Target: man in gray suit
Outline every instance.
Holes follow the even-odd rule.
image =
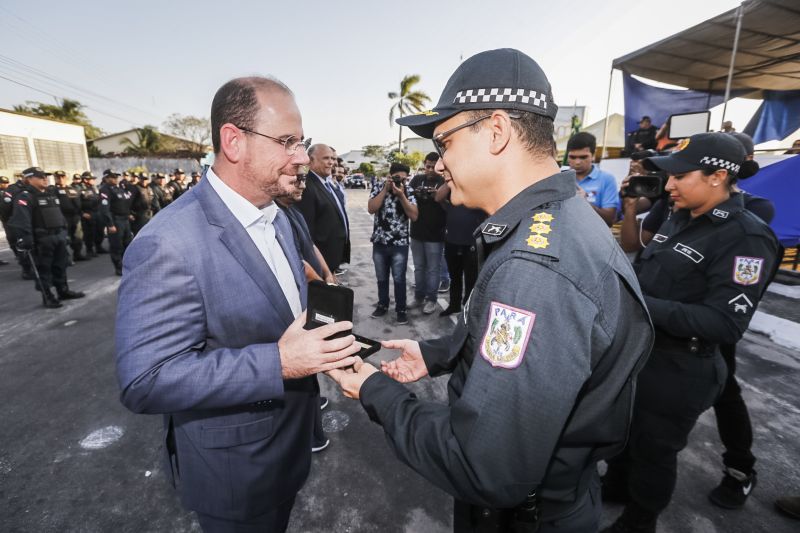
[[[349,322],[339,322],[309,331],[304,330],[306,285],[301,258],[295,246],[288,220],[272,199],[292,191],[300,167],[308,163],[301,118],[290,89],[277,80],[257,77],[235,79],[220,87],[212,102],[211,117],[215,163],[202,180],[144,227],[125,253],[116,324],[117,370],[123,404],[136,413],[164,413],[168,476],[180,493],[184,507],[196,512],[204,531],[285,531],[295,496],[309,473],[314,414],[320,404],[316,372],[353,365],[358,347],[351,336],[325,341],[329,336],[352,327]],[[151,284],[154,275],[163,282]]]

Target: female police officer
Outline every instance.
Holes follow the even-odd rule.
[[[658,515],[668,504],[675,486],[678,452],[686,446],[688,436],[700,414],[711,406],[721,392],[726,376],[726,368],[717,345],[735,343],[746,330],[776,261],[778,243],[770,228],[760,219],[745,209],[740,196],[730,194],[735,177],[749,175],[755,166],[745,162],[745,150],[735,138],[721,133],[702,133],[682,142],[678,150],[667,156],[648,158],[644,164],[666,171],[669,175],[666,190],[674,204],[674,213],[659,229],[638,260],[636,270],[657,333],[653,351],[640,376],[629,443],[624,453],[609,463],[609,470],[604,481],[604,497],[627,498],[627,504],[621,517],[606,532],[654,532]]]

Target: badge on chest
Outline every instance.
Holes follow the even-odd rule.
[[[533,313],[512,307],[496,302],[491,302],[487,327],[480,348],[481,356],[494,367],[515,368],[521,364],[532,330],[536,315]]]

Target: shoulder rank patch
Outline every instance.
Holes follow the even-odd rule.
[[[712,212],[713,215],[724,219],[728,218],[730,212],[715,208]]]
[[[761,276],[764,258],[756,257],[752,257],[736,256],[733,272],[733,281],[738,284],[747,286],[755,284],[759,282]]]
[[[526,240],[526,242],[531,248],[538,249],[544,249],[549,246],[549,242],[548,238],[544,236],[552,232],[552,228],[549,224],[554,220],[554,216],[552,214],[545,212],[539,212],[532,216],[533,222],[529,228],[531,233]]]
[[[483,358],[494,367],[515,368],[521,364],[530,336],[536,315],[532,313],[515,308],[496,302],[491,302],[487,328],[480,346],[480,352]]]
[[[740,293],[739,295],[729,300],[728,304],[733,306],[734,313],[738,313],[740,312],[745,314],[749,311],[749,307],[753,307],[752,303],[747,297],[744,293]]]
[[[483,228],[482,233],[491,236],[501,236],[506,230],[508,226],[506,225],[502,225],[493,223],[489,223]]]
[[[21,198],[19,199],[18,200],[18,204],[21,205],[26,206],[28,205],[26,200]]]

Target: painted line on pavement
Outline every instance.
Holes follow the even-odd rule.
[[[756,310],[749,325],[749,329],[754,332],[767,336],[771,341],[779,345],[795,350],[800,350],[800,324]]]
[[[794,286],[773,282],[767,286],[767,291],[787,297],[795,299],[800,299],[800,286]]]

